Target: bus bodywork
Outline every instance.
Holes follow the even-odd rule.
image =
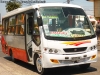
[[[2,33],[3,33],[1,40],[2,47],[2,51],[6,54],[10,55],[11,56],[13,61],[16,59],[18,59],[31,64],[36,65],[38,72],[42,74],[49,68],[65,66],[69,66],[78,65],[83,69],[85,69],[89,67],[90,65],[90,63],[98,61],[97,60],[97,38],[94,31],[92,26],[88,18],[83,9],[79,6],[70,4],[58,3],[47,3],[43,4],[35,4],[35,5],[24,8],[20,8],[10,12],[6,14],[3,18],[2,22],[4,30]],[[83,20],[81,20],[81,17],[83,17]]]

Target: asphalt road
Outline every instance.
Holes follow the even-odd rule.
[[[10,57],[9,56],[5,56],[2,52],[0,48],[0,75],[39,75],[36,70],[36,68],[32,65],[25,63],[21,61],[15,62],[17,63],[12,62]],[[51,69],[49,69],[49,71],[47,75],[100,75],[100,63],[99,65],[100,61],[100,51],[98,51],[98,62],[94,63],[92,63],[90,68],[84,71],[80,70],[80,68],[78,66],[66,67]]]

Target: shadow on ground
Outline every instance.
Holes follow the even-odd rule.
[[[79,66],[72,66],[70,67],[63,67],[59,68],[47,69],[49,70],[47,74],[45,75],[72,75],[79,74],[92,72],[97,71],[97,69],[92,67],[91,67],[86,70],[84,70],[84,71],[79,68]],[[33,71],[33,72],[37,72],[36,68],[35,67],[35,66],[29,64],[21,61],[18,61],[14,63],[23,67]],[[10,57],[3,57],[6,59],[12,62]]]

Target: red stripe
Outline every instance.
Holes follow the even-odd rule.
[[[21,49],[17,48],[13,48],[9,47],[11,48],[14,55],[14,58],[21,60],[25,62],[29,62],[28,61],[26,50]]]

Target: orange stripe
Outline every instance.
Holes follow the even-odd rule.
[[[64,42],[61,44],[71,45],[75,45],[76,46],[86,43],[91,43],[91,41],[89,40],[85,40],[87,41],[76,41]]]

